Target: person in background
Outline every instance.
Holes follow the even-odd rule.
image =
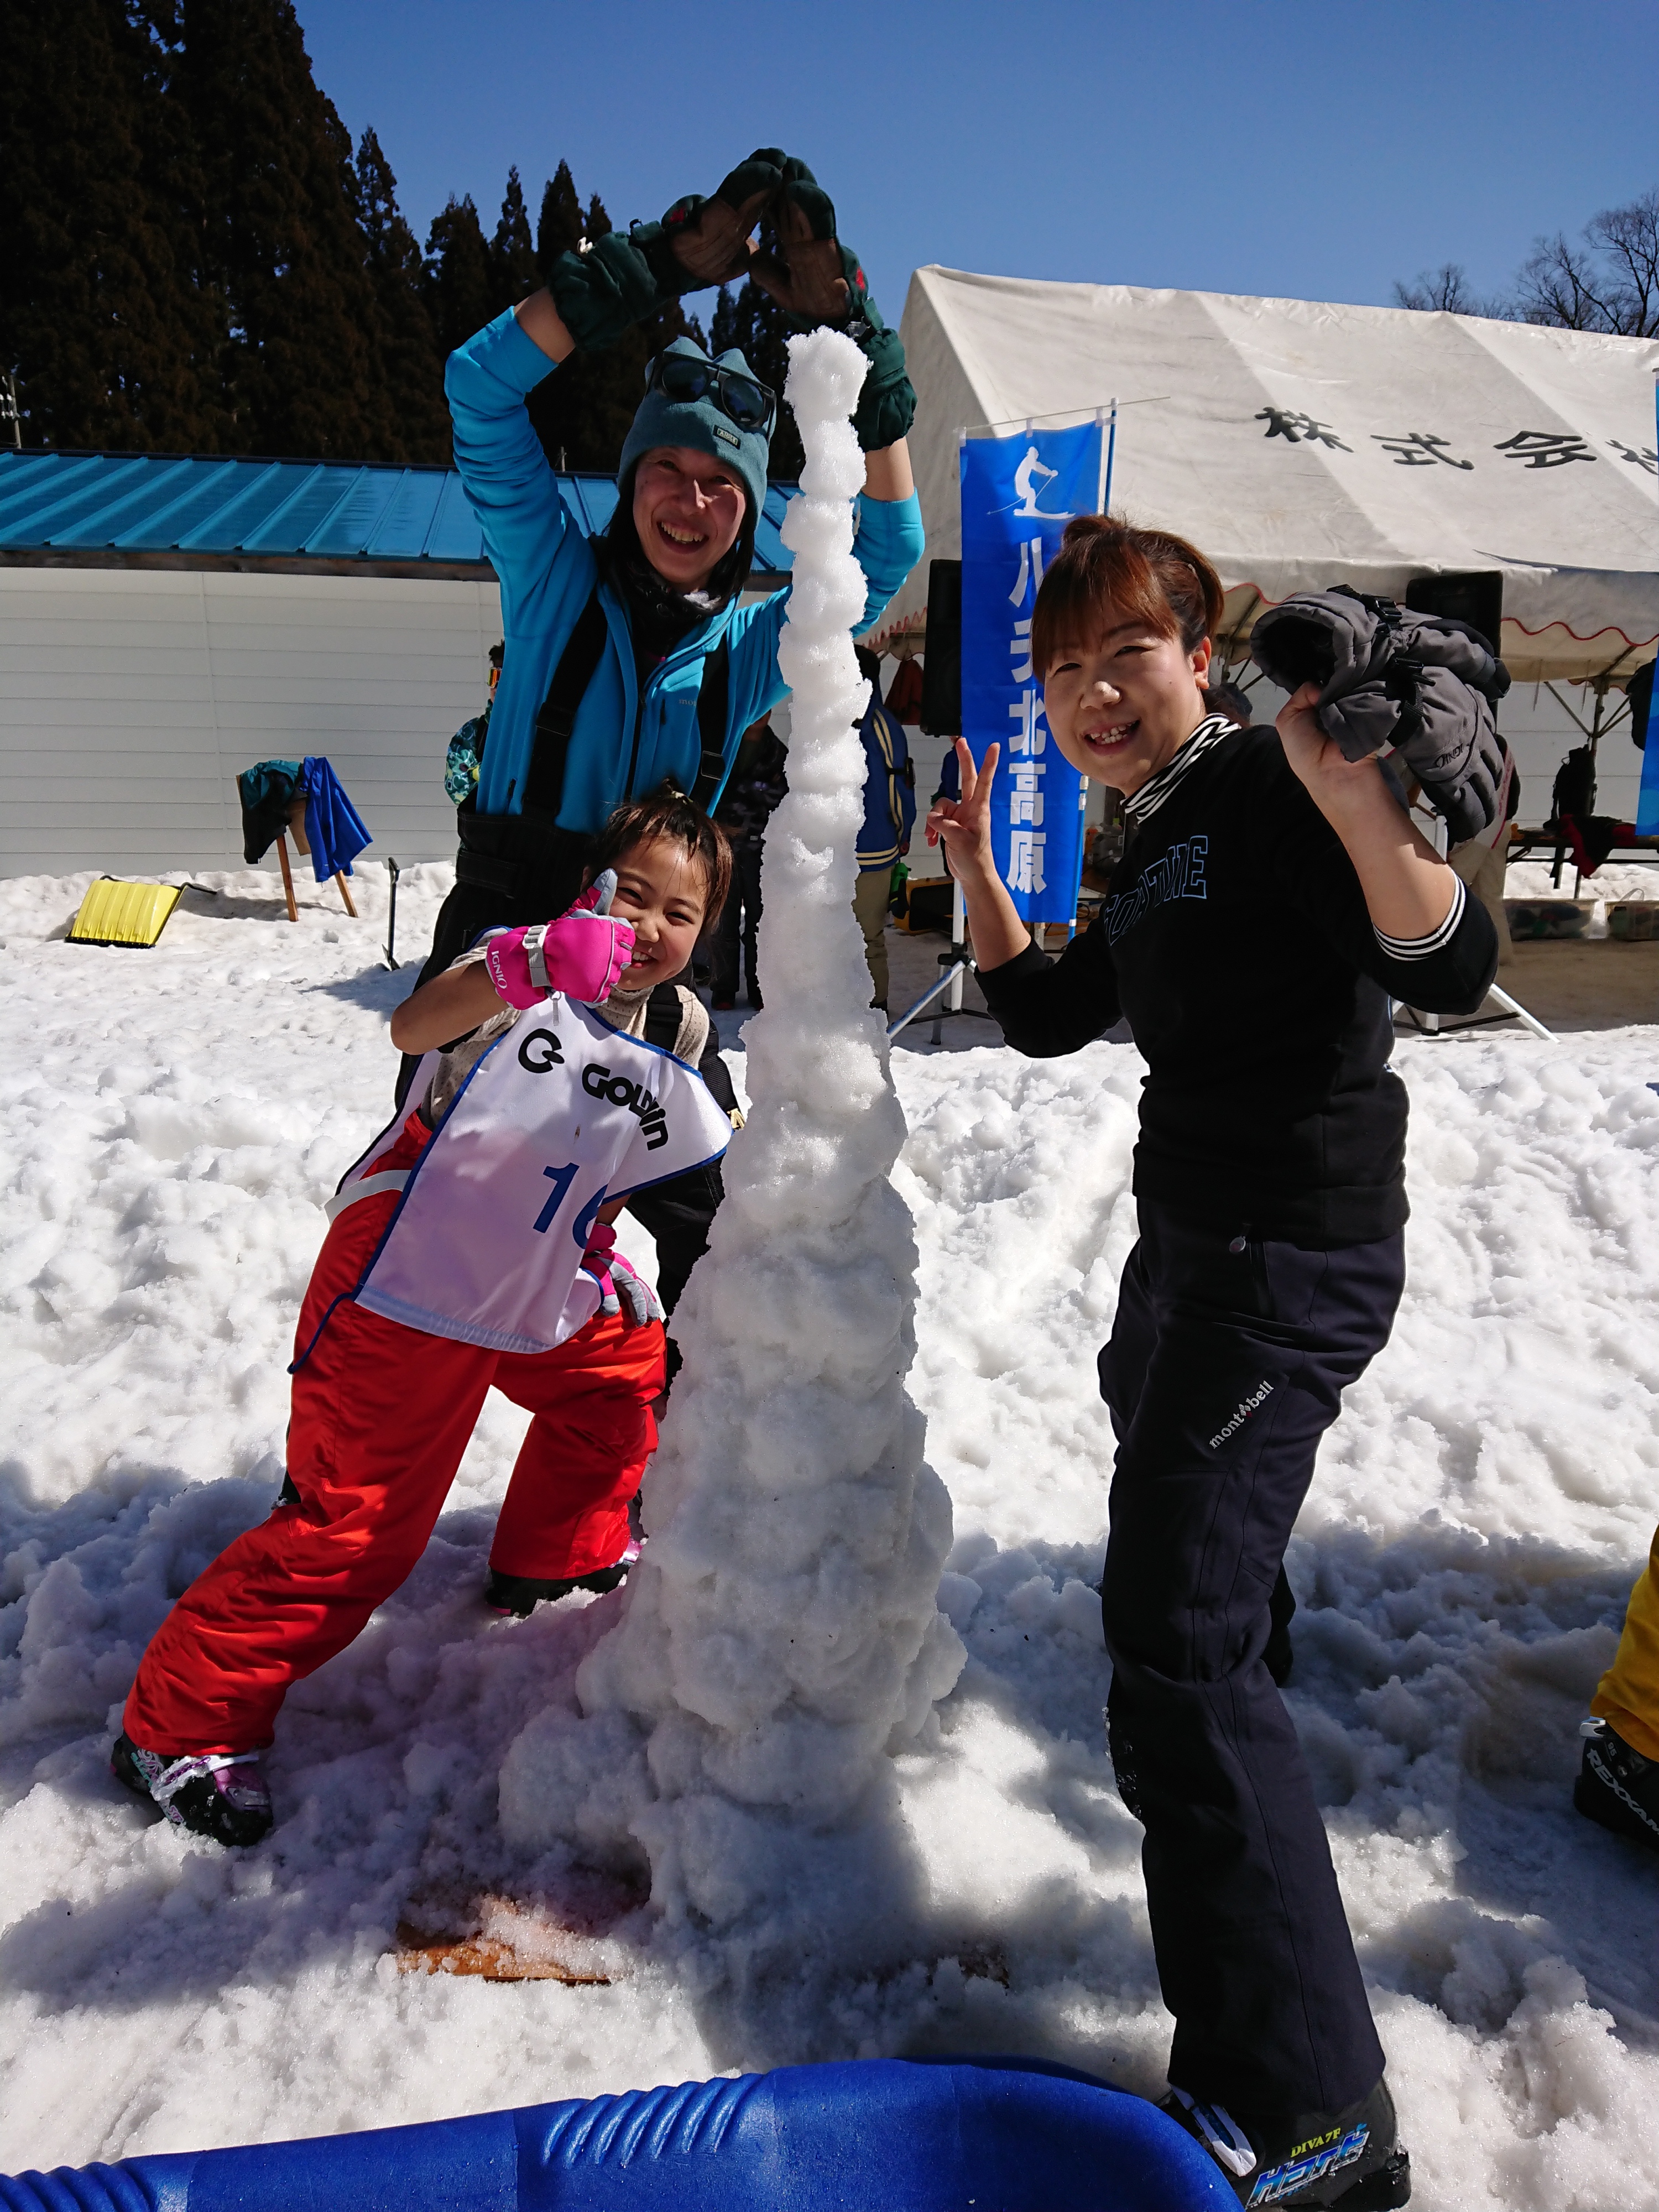
[[[1508,758],[1499,793],[1496,818],[1488,830],[1453,848],[1448,856],[1453,871],[1487,909],[1497,933],[1500,966],[1512,961],[1512,942],[1504,905],[1509,847],[1511,842],[1511,827],[1520,804],[1520,781],[1512,756]]]
[[[444,777],[446,793],[458,807],[476,793],[489,720],[502,664],[503,643],[499,641],[489,649],[489,669],[486,704],[481,714],[463,723],[448,744]]]
[[[1659,1531],[1656,1532],[1646,1568],[1632,1589],[1613,1665],[1602,1675],[1591,1705],[1592,1719],[1583,1724],[1584,1743],[1581,1771],[1574,1787],[1573,1802],[1579,1813],[1659,1852]]]
[[[915,770],[902,724],[881,699],[879,656],[860,645],[854,647],[861,672],[872,686],[870,697],[860,726],[866,755],[865,817],[856,844],[860,873],[853,904],[863,936],[872,987],[872,1006],[885,1012],[889,997],[889,968],[885,930],[895,866],[908,850],[915,813]]]
[[[921,663],[911,651],[900,654],[896,672],[887,693],[886,704],[890,713],[901,725],[919,725],[923,696],[923,672]]]
[[[1237,727],[1245,728],[1251,726],[1254,718],[1248,696],[1240,687],[1229,682],[1208,684],[1205,691],[1205,703],[1209,713],[1224,715]]]
[[[762,909],[761,872],[766,825],[787,791],[787,750],[764,718],[745,732],[715,819],[726,836],[732,854],[732,884],[709,940],[709,986],[714,1009],[726,1012],[734,1007],[741,967],[745,975],[750,1006],[758,1012],[763,1005],[757,968],[757,929]]]

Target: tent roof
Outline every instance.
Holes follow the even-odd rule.
[[[957,453],[961,434],[1010,435],[1030,418],[1078,422],[1116,397],[1119,407],[1111,500],[1113,510],[1184,535],[1212,558],[1228,589],[1228,626],[1242,641],[1257,610],[1296,591],[1342,583],[1398,597],[1411,578],[1443,571],[1502,569],[1504,580],[1504,654],[1517,680],[1620,676],[1651,654],[1659,629],[1659,501],[1654,391],[1659,343],[1465,316],[1245,296],[999,278],[931,266],[915,273],[901,326],[919,407],[911,443],[932,556],[960,551]],[[915,629],[926,620],[925,560],[888,611],[886,629]]]
[[[242,556],[243,564],[279,560],[283,565],[397,567],[490,573],[479,526],[456,471],[442,468],[65,451],[0,451],[0,553],[13,558],[185,558]],[[556,478],[563,500],[584,535],[603,529],[617,502],[614,480],[600,474],[562,474]],[[778,532],[784,511],[797,487],[770,485],[757,529],[752,576],[764,580],[788,574],[793,562]]]

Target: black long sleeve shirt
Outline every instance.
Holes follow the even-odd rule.
[[[1054,963],[1033,947],[979,977],[989,1008],[1013,1049],[1039,1058],[1075,1052],[1126,1015],[1146,1064],[1133,1190],[1194,1221],[1323,1249],[1390,1236],[1407,1218],[1402,1163],[1408,1103],[1404,1085],[1386,1065],[1392,1042],[1389,996],[1425,1011],[1468,1013],[1479,1006],[1496,975],[1497,936],[1485,908],[1461,892],[1443,929],[1413,943],[1380,939],[1346,852],[1291,769],[1272,727],[1224,732],[1207,723],[1130,803],[1128,841],[1099,917]]]

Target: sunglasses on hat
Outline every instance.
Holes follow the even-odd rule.
[[[741,430],[769,432],[776,414],[775,394],[756,379],[687,355],[667,352],[656,356],[648,365],[647,388],[659,390],[669,400],[683,403],[695,402],[712,394],[722,412]]]

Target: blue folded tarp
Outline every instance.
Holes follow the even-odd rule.
[[[371,836],[325,757],[306,757],[301,771],[306,805],[305,824],[316,881],[323,884],[337,873],[353,874],[352,861],[371,841]]]
[[[0,2178],[0,2206],[12,2212],[959,2212],[975,2204],[988,2212],[1227,2212],[1237,2201],[1216,2166],[1181,2129],[1150,2104],[1068,2070],[1018,2059],[862,2062],[804,2067],[387,2130],[197,2154],[137,2157],[117,2165]]]

